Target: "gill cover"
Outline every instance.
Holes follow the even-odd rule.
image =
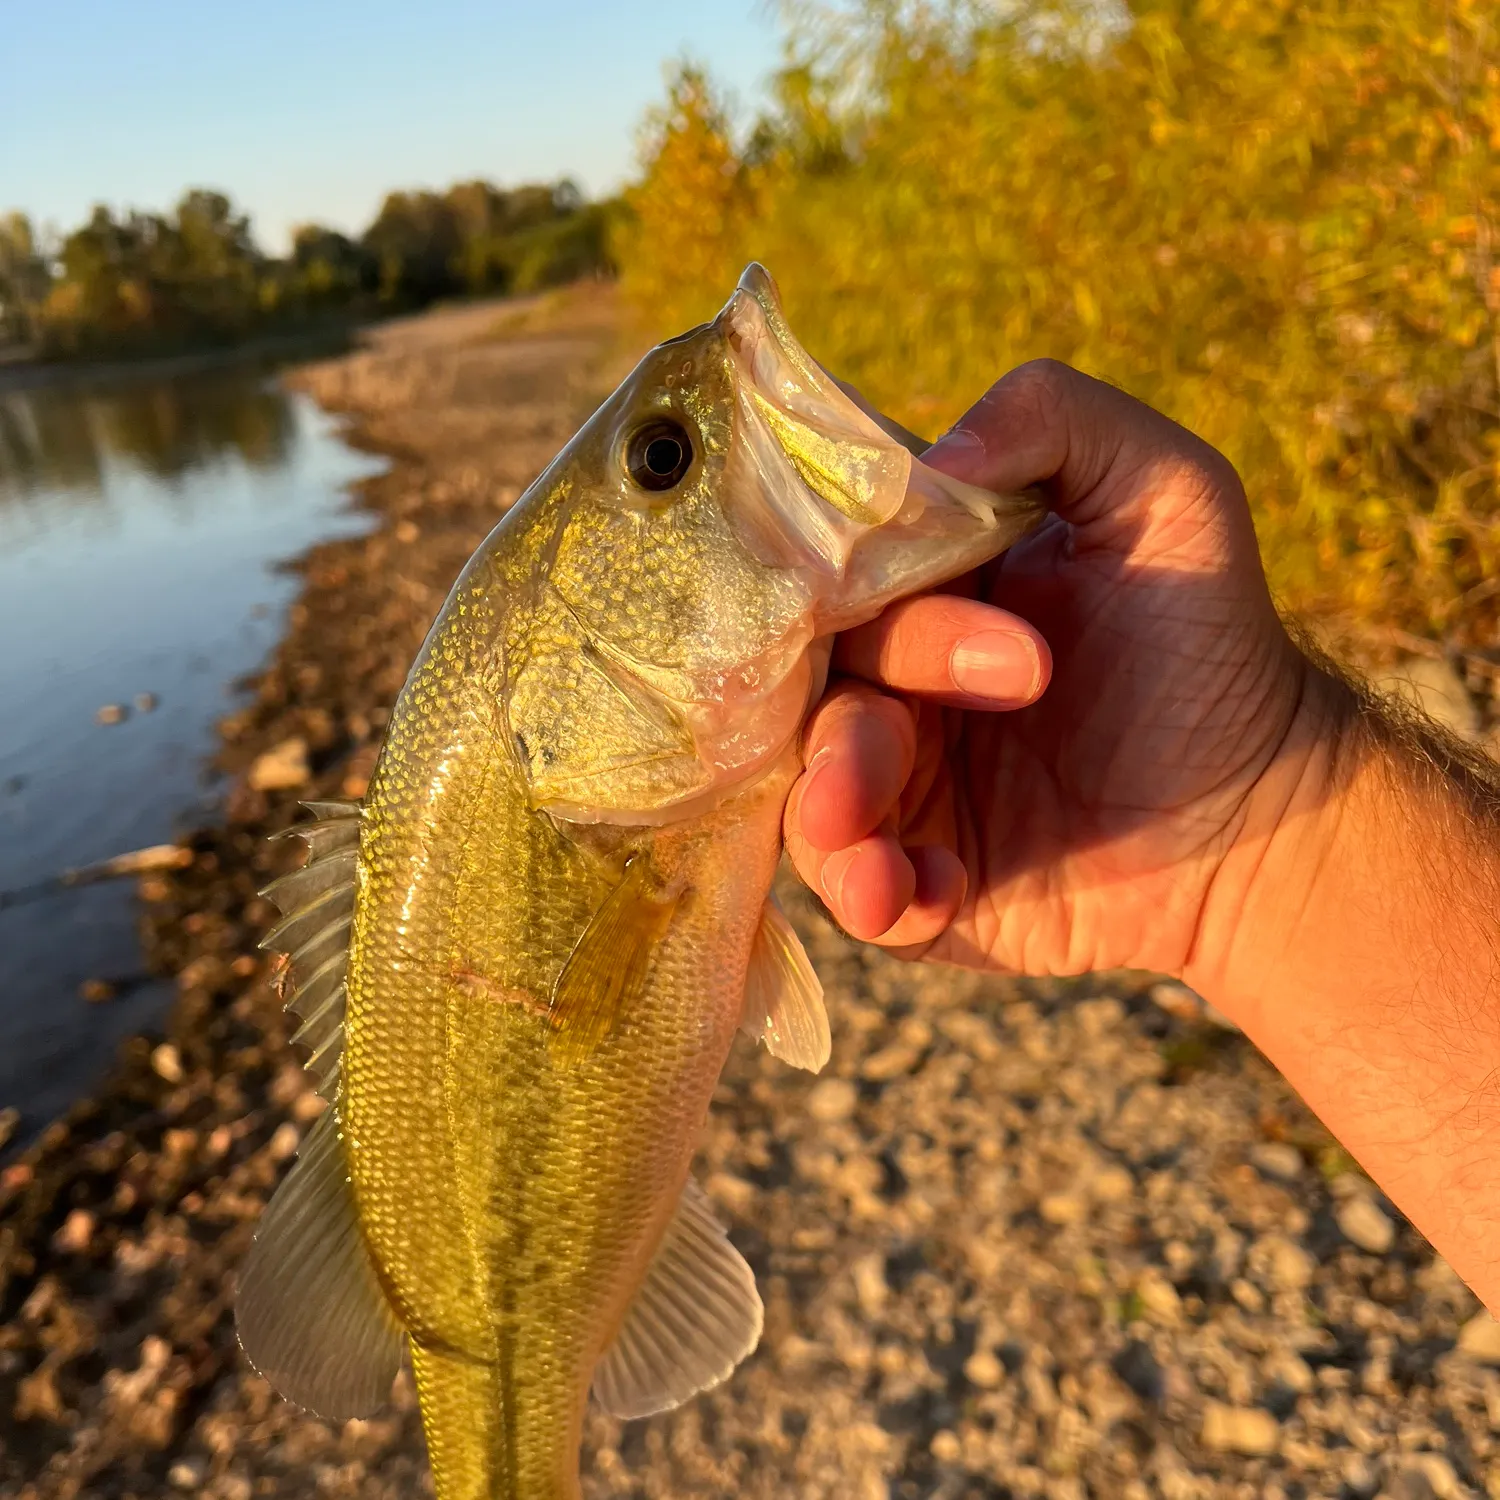
[[[792,744],[821,679],[812,642],[876,614],[894,599],[944,581],[996,555],[1042,517],[1033,497],[996,497],[930,470],[837,386],[790,333],[770,275],[751,264],[718,318],[651,351],[572,441],[509,517],[532,533],[530,574],[515,581],[502,644],[506,732],[532,804],[567,820],[657,824],[702,811],[766,768]],[[654,440],[669,444],[648,467]]]

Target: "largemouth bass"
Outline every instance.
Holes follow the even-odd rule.
[[[382,1403],[409,1350],[439,1500],[554,1500],[579,1494],[578,1447],[588,1394],[621,1418],[660,1412],[725,1379],[758,1342],[763,1316],[753,1277],[688,1174],[712,1092],[739,1029],[791,1064],[817,1070],[829,1057],[829,1027],[816,974],[770,895],[802,721],[821,690],[831,634],[993,557],[1042,517],[1035,497],[996,497],[938,475],[833,383],[790,334],[769,275],[752,265],[718,318],[651,351],[493,530],[456,582],[403,687],[363,807],[312,803],[309,863],[270,888],[285,915],[266,942],[291,954],[292,1007],[327,1109],[263,1218],[240,1282],[237,1326],[247,1357],[287,1398],[330,1419],[365,1415]]]

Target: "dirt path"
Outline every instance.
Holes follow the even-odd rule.
[[[1500,1333],[1481,1319],[1454,1348],[1476,1305],[1238,1036],[1190,1015],[1192,998],[1128,974],[1031,987],[913,970],[846,943],[795,895],[792,904],[829,989],[835,1056],[823,1078],[811,1079],[739,1045],[717,1095],[700,1173],[758,1276],[769,1314],[763,1347],[727,1386],[671,1416],[625,1426],[590,1415],[584,1461],[588,1496],[883,1497],[1500,1496]],[[241,777],[225,827],[198,835],[192,868],[142,883],[150,952],[180,985],[169,1039],[133,1045],[111,1084],[0,1176],[0,1494],[19,1496],[407,1496],[428,1492],[418,1421],[404,1380],[389,1413],[333,1430],[279,1402],[239,1358],[228,1311],[234,1274],[262,1205],[315,1113],[256,941],[272,915],[253,890],[296,856],[263,836],[290,821],[297,796],[360,793],[390,704],[431,617],[472,548],[624,367],[609,295],[599,290],[546,303],[442,312],[382,329],[368,349],[300,373],[298,384],[359,421],[361,440],[393,456],[393,469],[364,488],[378,530],[313,552],[287,638],[248,709],[225,723],[224,763]],[[245,775],[270,749],[311,766],[305,785],[255,791]]]

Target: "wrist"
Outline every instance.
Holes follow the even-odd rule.
[[[1280,970],[1294,962],[1323,899],[1344,825],[1350,813],[1349,796],[1371,751],[1360,723],[1360,704],[1350,686],[1298,654],[1302,677],[1298,702],[1280,746],[1244,801],[1228,846],[1208,884],[1193,945],[1183,975],[1184,981],[1252,1033],[1260,1009]]]

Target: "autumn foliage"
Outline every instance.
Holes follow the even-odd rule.
[[[1246,476],[1274,585],[1293,609],[1342,612],[1485,646],[1500,638],[1500,24],[1490,0],[1137,0],[1124,7],[953,5],[939,10],[866,0],[849,10],[812,12],[793,36],[774,114],[736,134],[701,74],[682,72],[648,131],[644,168],[618,250],[626,290],[658,332],[677,331],[718,306],[744,260],[762,258],[779,278],[794,325],[825,362],[917,430],[939,430],[1006,368],[1035,355],[1062,357],[1149,400],[1226,449]]]

